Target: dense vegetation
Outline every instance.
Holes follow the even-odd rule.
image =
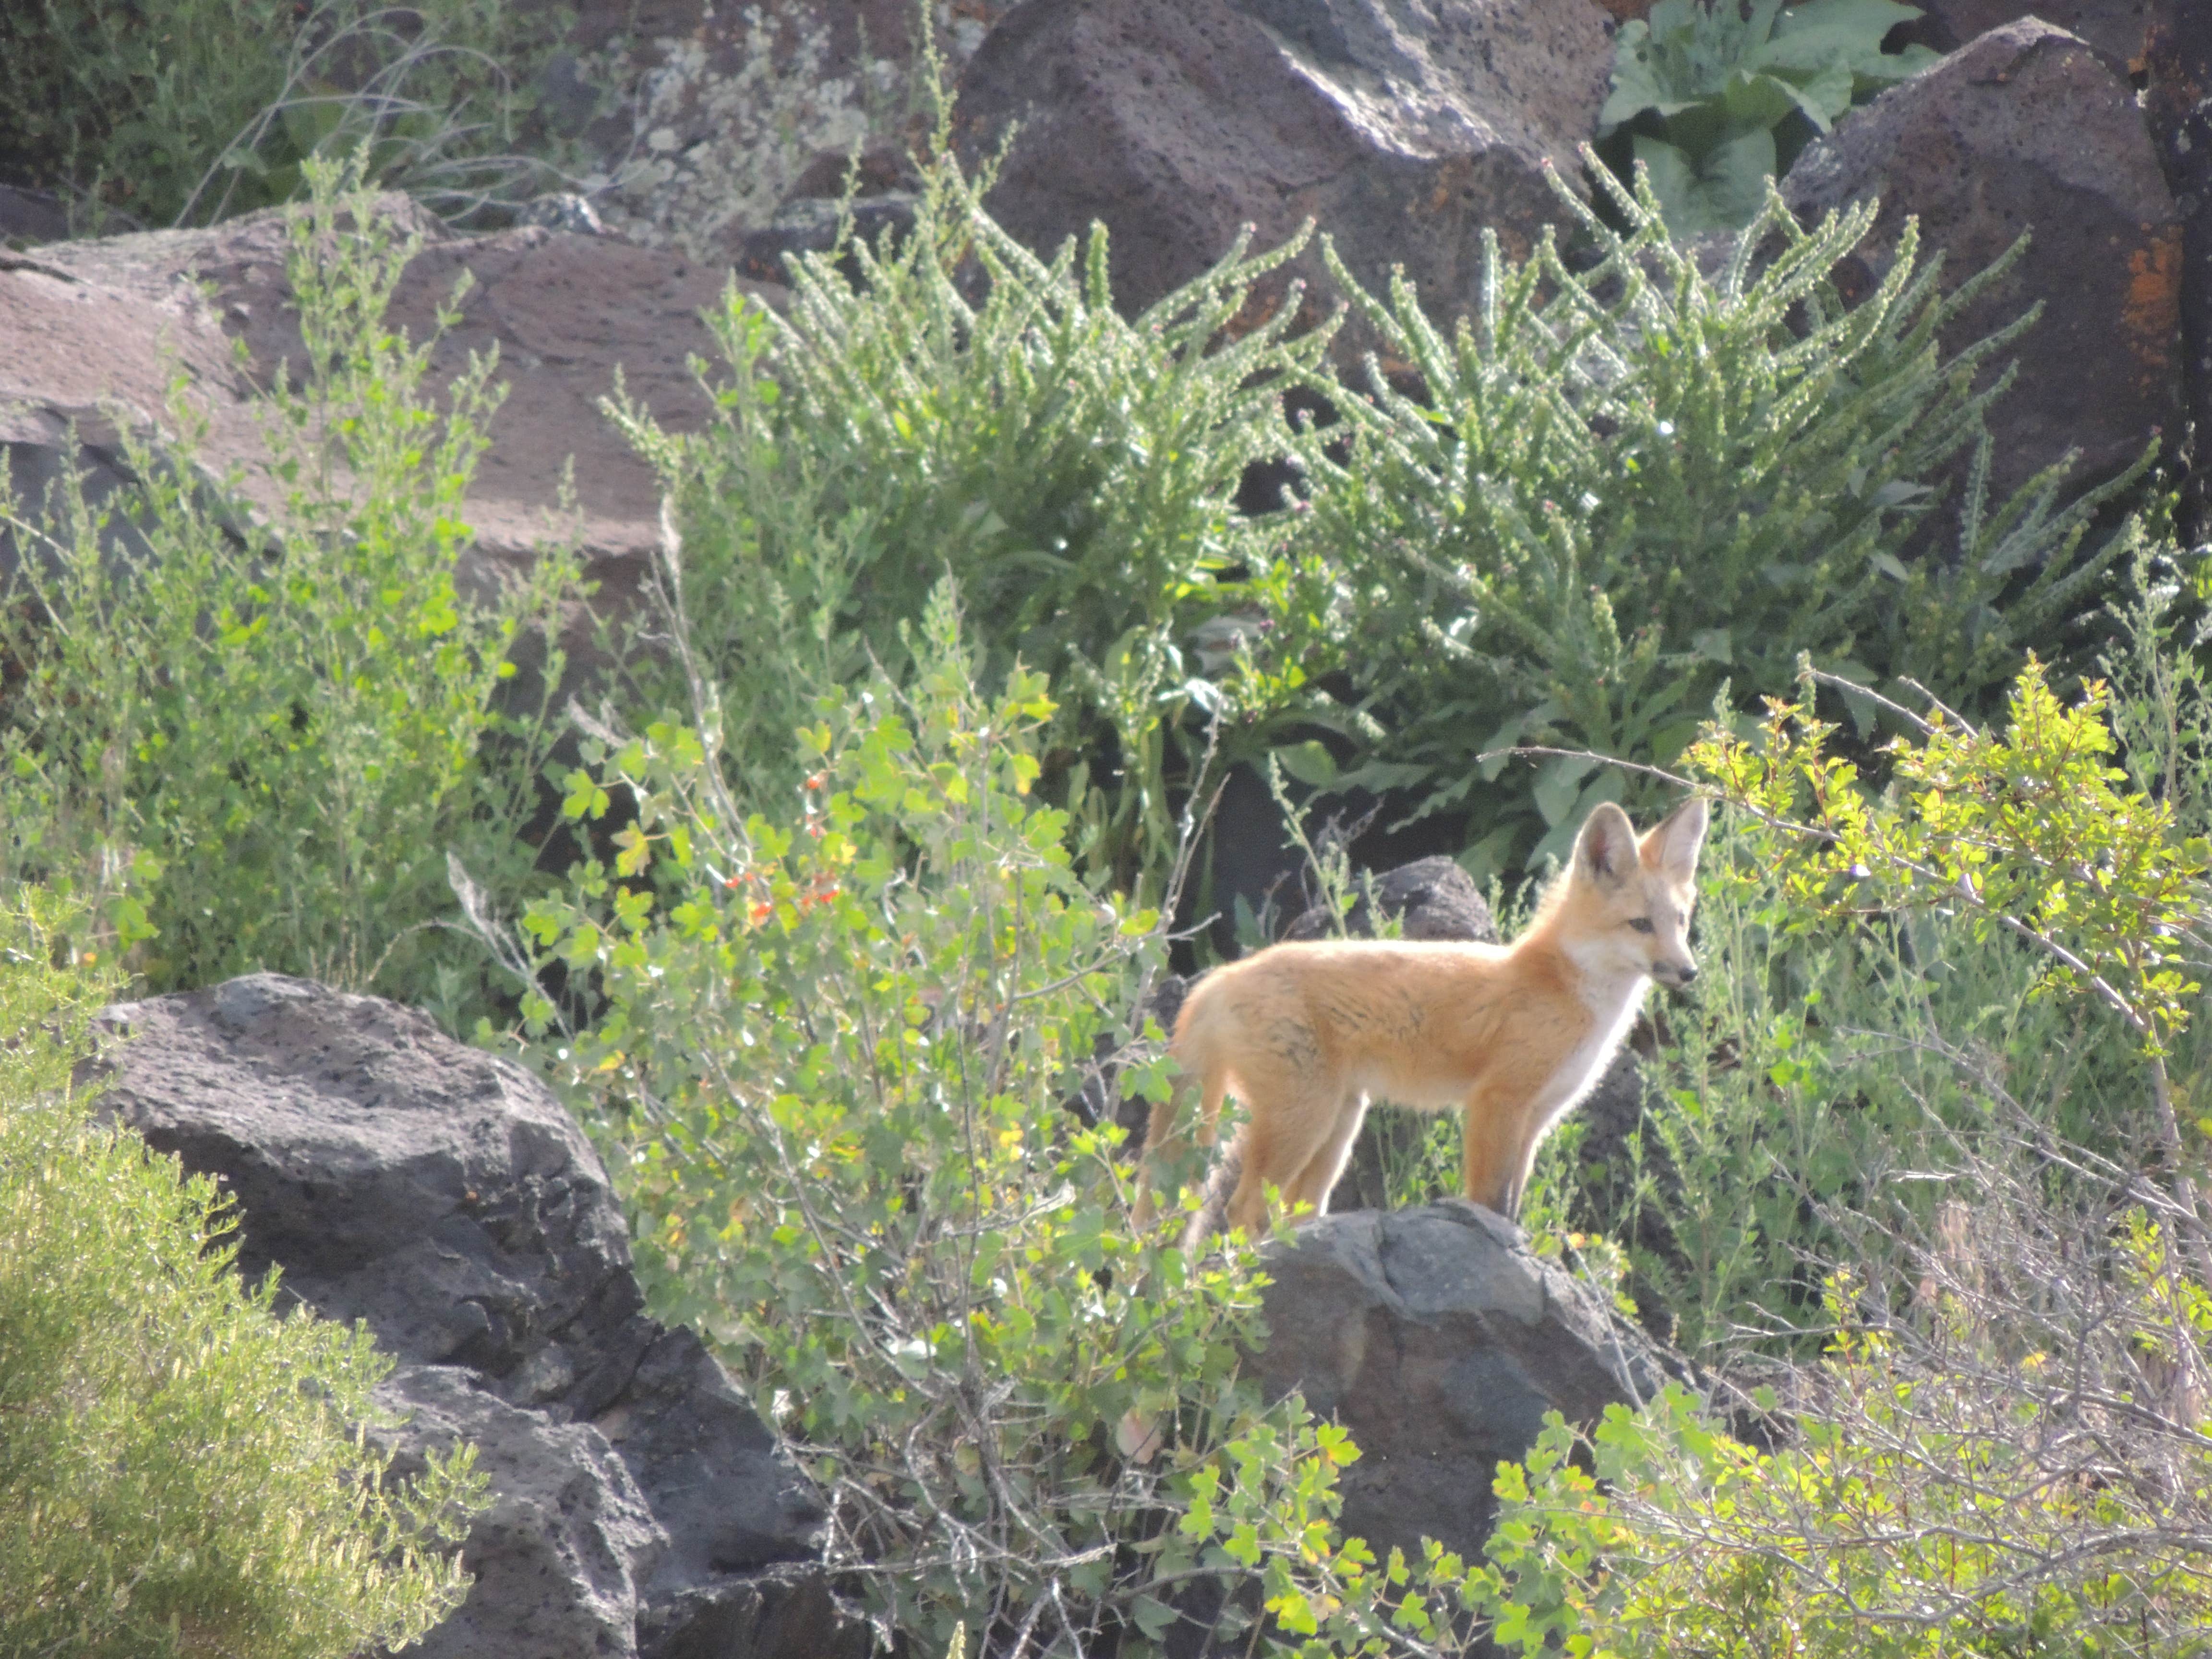
[[[556,11],[481,0],[432,0],[404,8],[352,0],[175,0],[153,8],[89,0],[25,0],[0,12],[0,149],[11,183],[58,190],[76,227],[95,233],[206,222],[300,196],[306,159],[362,152],[374,177],[456,216],[545,187],[554,176],[542,132],[531,131],[537,155],[520,154],[537,94],[532,78],[556,39]]]
[[[792,1439],[834,1502],[834,1565],[918,1650],[1154,1651],[1180,1620],[1272,1651],[1462,1652],[1482,1629],[1531,1653],[2186,1653],[2206,1622],[2208,1275],[2197,975],[2212,830],[2201,570],[2127,479],[2085,494],[2054,474],[1990,503],[1984,415],[2019,331],[1946,356],[1936,332],[1959,309],[1911,250],[1854,307],[1828,281],[1865,217],[1798,228],[1769,200],[1715,276],[1673,250],[1651,192],[1623,191],[1516,264],[1493,252],[1473,314],[1445,328],[1408,288],[1352,301],[1420,390],[1340,372],[1275,287],[1285,250],[1245,250],[1137,319],[1111,309],[1105,239],[1041,261],[991,224],[978,183],[937,161],[909,236],[801,264],[788,316],[728,301],[717,422],[691,440],[611,411],[662,472],[672,503],[655,597],[573,765],[549,769],[555,712],[517,691],[511,654],[573,580],[564,559],[485,601],[453,584],[492,364],[435,404],[380,313],[404,257],[349,181],[313,165],[290,270],[312,345],[301,386],[268,402],[293,498],[247,541],[182,440],[125,503],[149,553],[125,568],[74,495],[4,509],[26,556],[6,612],[0,877],[83,908],[70,937],[15,959],[114,962],[155,988],[273,967],[406,998],[539,1064],[586,1120],[623,1187],[654,1311],[696,1324]],[[1332,1528],[1343,1431],[1257,1395],[1237,1355],[1257,1334],[1258,1255],[1241,1238],[1197,1256],[1128,1226],[1127,1150],[1102,1101],[1166,1087],[1159,1032],[1140,1013],[1206,865],[1206,801],[1231,764],[1272,767],[1300,813],[1364,792],[1450,838],[1505,901],[1599,802],[1702,787],[1723,803],[1699,921],[1708,973],[1668,1017],[1645,1127],[1620,1165],[1583,1168],[1572,1125],[1546,1153],[1529,1214],[1714,1370],[1716,1398],[1674,1394],[1499,1473],[1505,1516],[1486,1560],[1381,1561]],[[425,1567],[415,1612],[451,1588],[400,1541],[420,1502],[368,1514],[367,1560]],[[1252,516],[1233,504],[1250,463],[1292,457],[1291,500]],[[65,1053],[71,1029],[41,1005],[10,1010],[11,1054]],[[1112,1431],[1130,1413],[1162,1431],[1157,1458],[1121,1459]],[[1406,1162],[1398,1200],[1428,1197],[1435,1156]],[[1291,392],[1339,413],[1319,430],[1283,416]],[[349,1651],[314,1632],[252,1651]],[[373,1367],[334,1348],[310,1362],[342,1378]],[[185,1260],[209,1218],[185,1188]],[[228,1285],[216,1255],[182,1278]]]

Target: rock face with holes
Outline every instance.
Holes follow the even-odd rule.
[[[1945,343],[1954,349],[1990,333],[2040,301],[2043,318],[2015,346],[2019,380],[1992,411],[1994,498],[2077,449],[2083,478],[2109,478],[2135,459],[2153,434],[2180,438],[2182,222],[2124,66],[2066,31],[2031,18],[1984,33],[1928,70],[1892,89],[1802,153],[1783,189],[1800,213],[1816,213],[1873,195],[1881,199],[1876,228],[1838,275],[1848,291],[1869,289],[1887,269],[1908,218],[1917,217],[1923,252],[1945,250],[1945,280],[1953,285],[1995,260],[2025,231],[2033,235],[2024,258],[1953,323]]]
[[[1589,0],[1480,0],[1440,8],[1404,0],[1026,0],[998,21],[968,64],[957,115],[972,150],[988,154],[1011,122],[1020,126],[988,206],[1018,238],[1045,250],[1102,220],[1110,229],[1117,295],[1128,308],[1147,306],[1214,264],[1249,222],[1261,248],[1282,241],[1310,216],[1332,233],[1357,277],[1379,293],[1400,261],[1437,311],[1459,310],[1473,289],[1486,228],[1515,253],[1564,211],[1547,173],[1579,179],[1576,146],[1588,137],[1605,94],[1612,58],[1608,17]],[[1293,270],[1325,291],[1326,274],[1310,252]]]
[[[101,1020],[113,1044],[103,1107],[191,1170],[217,1175],[239,1204],[241,1271],[252,1277],[279,1266],[285,1293],[328,1318],[364,1321],[402,1365],[380,1392],[402,1423],[380,1431],[404,1467],[424,1449],[474,1441],[495,1494],[464,1552],[477,1582],[467,1603],[422,1646],[434,1659],[785,1656],[795,1659],[868,1652],[866,1628],[843,1613],[813,1570],[824,1512],[818,1496],[696,1336],[645,1316],[624,1224],[603,1168],[579,1127],[538,1081],[514,1065],[447,1039],[420,1012],[276,975],[254,975],[204,990],[115,1006]]]
[[[1692,1380],[1687,1364],[1622,1319],[1597,1293],[1534,1254],[1521,1230],[1486,1209],[1459,1199],[1413,1209],[1325,1216],[1301,1228],[1291,1243],[1271,1254],[1264,1304],[1270,1340],[1256,1363],[1271,1396],[1300,1389],[1311,1410],[1347,1425],[1363,1455],[1344,1473],[1342,1527],[1384,1553],[1395,1545],[1417,1559],[1425,1536],[1477,1558],[1496,1510],[1491,1486],[1498,1462],[1522,1456],[1553,1409],[1576,1424],[1594,1421],[1609,1404],[1647,1400],[1670,1378]]]
[[[738,6],[710,0],[579,0],[561,51],[546,65],[537,87],[540,124],[574,143],[574,167],[613,233],[645,244],[672,247],[710,265],[748,267],[751,237],[775,221],[792,221],[793,204],[834,196],[855,144],[902,152],[926,125],[908,118],[923,102],[919,8],[909,0],[753,0]],[[964,64],[1008,0],[955,0],[933,6],[933,45],[950,71]],[[781,276],[772,256],[765,267],[772,281]]]

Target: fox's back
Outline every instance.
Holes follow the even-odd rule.
[[[1343,941],[1279,945],[1211,974],[1195,988],[1179,1020],[1175,1051],[1186,1066],[1223,1066],[1249,1083],[1255,1070],[1281,1068],[1328,1073],[1340,1085],[1413,1106],[1456,1106],[1476,1076],[1501,1066],[1527,1066],[1540,1073],[1586,1036],[1592,1020],[1553,952],[1468,942]]]

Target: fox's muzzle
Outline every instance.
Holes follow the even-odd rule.
[[[1676,988],[1686,987],[1696,979],[1699,971],[1696,963],[1686,960],[1680,962],[1662,960],[1654,964],[1654,976]]]

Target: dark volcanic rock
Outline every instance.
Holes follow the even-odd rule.
[[[2212,522],[2212,465],[2208,465],[2207,444],[2212,444],[2212,8],[2199,0],[2154,0],[2153,24],[2146,46],[2145,115],[2184,222],[2180,284],[2184,368],[2192,434],[2190,477],[2185,481],[2184,537],[2202,541]]]
[[[1462,308],[1474,283],[1485,227],[1516,253],[1562,212],[1545,171],[1580,178],[1576,146],[1590,132],[1613,63],[1607,16],[1589,0],[1480,0],[1436,9],[1402,0],[1025,0],[999,21],[970,61],[961,82],[958,118],[969,144],[987,152],[1011,121],[1022,127],[988,206],[1012,232],[1042,252],[1102,220],[1111,231],[1117,297],[1132,309],[1147,306],[1218,261],[1248,222],[1263,248],[1285,239],[1310,216],[1331,232],[1358,280],[1380,292],[1393,264],[1402,263],[1437,313]],[[1309,253],[1296,274],[1322,281],[1321,263]]]
[[[477,1468],[491,1481],[494,1505],[477,1521],[464,1552],[464,1564],[477,1580],[465,1605],[429,1633],[419,1648],[427,1659],[506,1653],[533,1655],[533,1659],[594,1659],[597,1655],[635,1651],[638,1594],[669,1542],[628,1468],[601,1434],[586,1425],[556,1423],[542,1412],[517,1409],[478,1387],[475,1374],[459,1367],[410,1365],[379,1386],[378,1399],[405,1423],[375,1437],[397,1454],[393,1469],[403,1478],[419,1470],[422,1449],[445,1453],[462,1441],[476,1445]]]
[[[1872,194],[1882,199],[1876,228],[1841,276],[1848,287],[1869,288],[1887,265],[1907,217],[1917,216],[1924,251],[1945,250],[1947,281],[1954,284],[1999,256],[2024,230],[2034,233],[2025,258],[1954,322],[1945,343],[1955,349],[2044,301],[2043,319],[2018,343],[2019,381],[1992,412],[1992,489],[1998,498],[2076,447],[2087,477],[2109,477],[2134,460],[2154,431],[2178,437],[2180,411],[2179,289],[2182,225],[2125,72],[2073,35],[2032,19],[1983,35],[1927,71],[1891,90],[1803,151],[1783,186],[1800,214],[1817,213]]]
[[[1962,48],[1984,33],[2032,17],[2075,34],[2112,58],[2124,70],[2141,60],[2154,0],[1913,0],[1923,15],[1904,28],[1899,37],[1946,53]]]
[[[1498,943],[1498,930],[1486,900],[1465,870],[1451,859],[1439,855],[1416,860],[1363,881],[1358,899],[1344,921],[1345,932],[1351,937],[1373,937],[1376,927],[1370,900],[1386,919],[1400,921],[1404,939]],[[1281,936],[1287,941],[1322,939],[1335,936],[1335,917],[1328,905],[1316,905],[1292,921]]]
[[[386,1437],[404,1454],[464,1437],[478,1442],[498,1499],[466,1547],[477,1583],[466,1607],[429,1639],[437,1656],[608,1654],[812,1655],[866,1651],[865,1626],[800,1611],[835,1607],[788,1576],[756,1583],[762,1568],[817,1559],[823,1509],[817,1493],[696,1335],[645,1316],[623,1220],[603,1167],[578,1127],[538,1081],[513,1064],[447,1039],[419,1012],[265,973],[112,1009],[101,1018],[115,1044],[103,1107],[194,1171],[219,1175],[240,1206],[240,1267],[251,1277],[278,1265],[285,1293],[328,1318],[362,1321],[404,1363],[384,1395],[416,1415]],[[755,1645],[716,1644],[701,1632],[727,1628]],[[781,1631],[798,1645],[764,1645]]]
[[[278,975],[256,974],[205,991],[122,1006],[104,1016],[107,1028],[132,1040],[118,1051],[105,1105],[162,1151],[181,1153],[189,1168],[220,1172],[243,1212],[240,1268],[252,1278],[280,1263],[287,1291],[333,1320],[366,1319],[385,1346],[417,1364],[466,1366],[511,1404],[526,1407],[560,1399],[588,1418],[627,1385],[650,1337],[629,1266],[626,1229],[598,1159],[579,1127],[537,1081],[512,1065],[450,1041],[419,1012]]]
[[[763,283],[786,283],[792,275],[787,262],[793,255],[830,252],[844,230],[845,204],[836,197],[799,197],[785,202],[769,224],[738,240],[736,268],[739,276]],[[913,228],[917,197],[907,192],[889,192],[855,200],[851,205],[851,236],[872,249],[888,252]],[[855,263],[848,275],[858,281],[860,273]]]
[[[51,193],[0,184],[0,244],[23,245],[50,241],[66,237],[70,230],[67,208]]]
[[[1572,1423],[1593,1422],[1608,1404],[1648,1400],[1670,1378],[1689,1379],[1687,1364],[1621,1319],[1593,1291],[1533,1254],[1519,1229],[1478,1205],[1454,1199],[1410,1211],[1324,1216],[1300,1229],[1293,1243],[1270,1254],[1264,1308],[1270,1338],[1257,1365],[1271,1396],[1300,1389],[1311,1410],[1347,1425],[1363,1455],[1342,1476],[1344,1531],[1366,1539],[1380,1555],[1395,1545],[1417,1559],[1425,1536],[1477,1559],[1496,1510],[1491,1487],[1498,1462],[1522,1457],[1553,1408]]]

